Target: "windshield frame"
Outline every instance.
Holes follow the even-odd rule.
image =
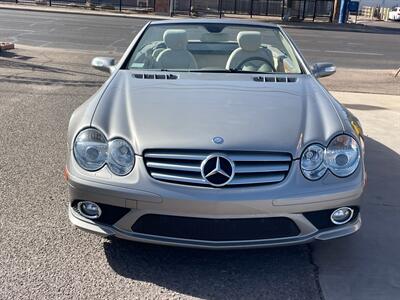
[[[279,25],[272,25],[256,23],[252,24],[241,22],[239,23],[223,21],[223,26],[238,26],[259,28],[266,29],[274,29],[278,31],[287,42],[293,52],[298,64],[300,71],[299,73],[273,72],[265,73],[248,71],[238,72],[230,70],[226,70],[226,73],[222,68],[219,73],[254,74],[275,74],[280,75],[284,74],[289,75],[293,75],[312,74],[304,57],[296,46],[293,41]],[[205,69],[193,70],[181,70],[145,69],[139,69],[129,68],[129,63],[137,47],[144,36],[149,29],[158,26],[162,26],[169,25],[168,21],[149,22],[135,38],[135,43],[130,48],[128,53],[124,56],[124,60],[121,64],[120,69],[126,70],[144,72],[142,71],[153,72],[173,72],[180,73],[178,72],[207,73],[217,73],[216,71],[211,70],[209,72]],[[179,26],[185,25],[202,26],[206,24],[213,24],[213,22],[201,21],[196,22],[192,21],[173,21],[169,24]]]

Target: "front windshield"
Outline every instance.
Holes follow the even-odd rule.
[[[264,73],[285,73],[298,74],[302,72],[295,54],[290,44],[278,28],[257,26],[235,25],[211,23],[203,23],[201,24],[185,24],[151,25],[147,28],[130,57],[127,65],[127,69],[196,72],[241,72]]]

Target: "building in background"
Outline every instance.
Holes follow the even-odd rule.
[[[360,0],[360,8],[364,7],[362,6],[376,7],[380,7],[391,8],[396,6],[400,6],[400,0]]]

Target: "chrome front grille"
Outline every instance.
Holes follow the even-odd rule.
[[[201,166],[203,161],[213,154],[221,154],[229,158],[234,164],[235,169],[233,179],[224,187],[230,187],[248,185],[257,185],[278,183],[284,180],[288,173],[290,168],[292,159],[291,155],[287,153],[271,152],[247,151],[209,151],[175,150],[149,150],[144,153],[144,158],[145,164],[150,175],[157,180],[180,184],[204,186],[211,186],[209,182],[201,175]]]

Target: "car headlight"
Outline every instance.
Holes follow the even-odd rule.
[[[351,175],[355,171],[358,166],[361,157],[360,152],[360,148],[357,142],[351,137],[347,135],[341,135],[336,137],[331,141],[326,150],[325,160],[328,167],[333,174],[339,177],[345,177]]]
[[[135,163],[135,155],[132,147],[128,142],[123,139],[119,138],[108,141],[104,135],[98,130],[94,128],[89,128],[81,131],[76,138],[74,143],[73,150],[74,156],[79,166],[88,171],[96,171],[102,168],[106,163],[111,171],[111,172],[119,176],[124,176],[131,172]]]
[[[357,142],[350,135],[340,135],[332,139],[327,148],[325,148],[318,144],[313,144],[307,147],[303,153],[300,161],[301,169],[305,177],[311,180],[316,180],[321,178],[328,169],[335,175],[339,177],[345,177],[351,175],[357,168],[359,164],[361,156],[360,152],[360,148]]]
[[[115,139],[109,142],[109,153],[107,163],[110,169],[114,174],[122,176],[130,173],[133,168],[135,162],[135,158],[133,150],[129,143],[122,139]]]
[[[303,173],[308,179],[312,180],[316,180],[322,177],[325,173],[327,169],[324,161],[325,153],[325,149],[321,146],[317,144],[313,144],[306,148],[302,155],[301,160],[301,168]]]
[[[93,128],[89,128],[84,130],[79,133],[75,140],[73,150],[75,158],[79,165],[84,169],[88,171],[94,171],[98,170],[102,168],[106,162],[107,158],[108,144],[107,140],[103,134],[98,130]]]

